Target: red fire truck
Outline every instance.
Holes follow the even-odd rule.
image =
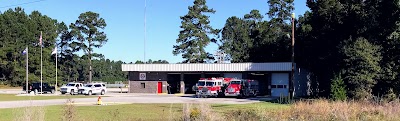
[[[221,97],[224,95],[224,91],[226,87],[229,83],[232,78],[224,78],[221,77],[217,78],[201,78],[195,86],[196,96],[199,97]]]
[[[225,96],[229,96],[246,97],[257,96],[259,92],[259,88],[258,81],[256,80],[237,79],[236,79],[232,79],[229,83],[227,87],[224,92],[225,92],[224,94]]]

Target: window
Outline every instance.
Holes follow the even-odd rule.
[[[105,87],[105,84],[102,84],[103,87]]]
[[[98,84],[93,85],[96,87],[102,87],[100,86],[102,85]]]
[[[145,88],[145,83],[141,83],[141,88]]]
[[[72,84],[70,83],[65,86],[74,86],[76,84]]]
[[[222,85],[222,83],[220,82],[218,82],[218,85]]]

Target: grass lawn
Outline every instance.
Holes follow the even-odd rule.
[[[92,96],[76,95],[69,95],[53,96],[42,96],[38,95],[34,96],[17,96],[14,94],[0,94],[0,101],[10,101],[27,100],[39,100],[56,99],[60,99],[77,98],[97,98]]]
[[[170,118],[176,118],[182,115],[182,111],[184,106],[183,104],[125,104],[123,105],[94,106],[77,106],[73,109],[79,120],[116,120],[162,120],[167,120]],[[260,108],[273,110],[280,109],[288,108],[288,105],[284,105],[269,103],[257,103],[253,104],[248,104],[226,105],[211,105],[213,109],[218,112],[224,112],[235,109],[239,109]],[[63,116],[62,112],[66,109],[64,104],[63,106],[59,105],[60,106],[52,106],[42,107],[41,111],[47,121],[53,121],[60,120]],[[18,108],[14,109],[0,109],[0,120],[14,120],[22,114],[26,108]],[[39,107],[33,107],[36,108],[41,108]]]

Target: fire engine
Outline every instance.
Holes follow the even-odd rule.
[[[259,92],[259,88],[258,81],[256,80],[237,79],[236,79],[234,79],[230,81],[227,87],[224,92],[225,92],[224,95],[227,96],[247,97],[256,96]]]
[[[232,78],[225,78],[219,77],[221,78],[201,78],[195,86],[196,96],[199,97],[221,97],[224,95],[224,91],[227,86],[229,83],[231,79]]]

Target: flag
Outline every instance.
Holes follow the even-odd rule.
[[[42,45],[42,32],[41,32],[39,40],[39,45]]]
[[[57,47],[55,47],[52,52],[51,55],[58,53],[57,52]]]
[[[22,51],[22,55],[25,55],[27,52],[27,48],[26,48]]]

